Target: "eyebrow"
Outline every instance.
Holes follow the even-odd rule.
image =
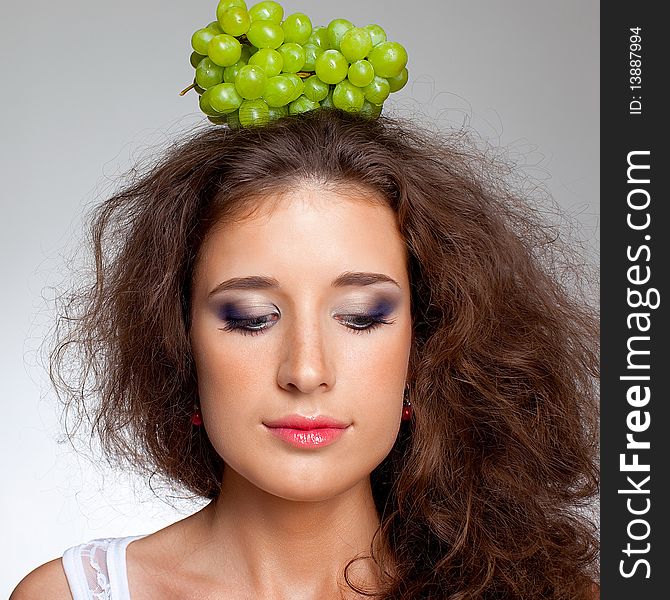
[[[210,296],[226,290],[239,289],[250,289],[254,290],[263,289],[276,289],[280,288],[279,282],[276,278],[263,276],[250,276],[246,277],[238,277],[229,279],[217,285],[209,294]],[[379,273],[367,272],[344,272],[331,282],[331,287],[337,288],[351,286],[365,286],[382,283],[389,283],[393,284],[399,288],[402,287],[394,279],[387,275]]]

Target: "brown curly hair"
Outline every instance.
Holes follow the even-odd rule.
[[[402,427],[391,453],[370,475],[381,525],[377,533],[391,551],[391,566],[376,599],[572,599],[589,597],[597,571],[597,531],[587,512],[598,489],[597,452],[598,323],[595,310],[575,285],[575,260],[535,204],[505,183],[503,164],[492,162],[463,132],[433,133],[410,122],[385,117],[369,120],[324,108],[255,129],[201,128],[175,144],[147,168],[134,171],[126,187],[96,207],[92,215],[93,282],[65,296],[51,356],[51,378],[68,413],[87,418],[109,456],[174,482],[199,497],[216,498],[224,465],[202,429],[191,427],[190,412],[197,399],[197,380],[189,343],[189,305],[191,278],[203,239],[215,223],[250,213],[266,192],[285,190],[299,180],[310,179],[324,185],[353,185],[376,192],[394,210],[407,249],[414,337],[409,366],[410,396],[415,411],[411,422]]]

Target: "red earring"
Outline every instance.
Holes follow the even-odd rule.
[[[191,423],[195,426],[201,426],[203,421],[202,418],[199,408],[195,405],[191,418]]]
[[[403,421],[407,421],[411,419],[413,413],[413,409],[410,401],[408,396],[409,390],[409,386],[407,386],[405,392],[405,396],[403,402],[402,417],[401,417]]]

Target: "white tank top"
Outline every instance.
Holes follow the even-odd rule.
[[[63,566],[72,595],[74,600],[130,600],[126,567],[126,547],[132,541],[143,537],[147,534],[126,537],[94,539],[86,543],[68,548],[64,553],[62,559]]]

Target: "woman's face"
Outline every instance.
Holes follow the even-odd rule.
[[[361,482],[389,454],[399,430],[411,341],[410,293],[404,245],[391,208],[371,203],[369,193],[347,189],[339,193],[303,184],[282,195],[276,207],[240,222],[218,226],[206,238],[194,273],[191,340],[197,372],[201,410],[208,437],[227,466],[262,490],[290,500],[318,500],[333,497]],[[276,421],[304,417],[302,427],[312,427],[316,417],[335,419],[343,429],[296,430],[289,426],[276,428]]]

